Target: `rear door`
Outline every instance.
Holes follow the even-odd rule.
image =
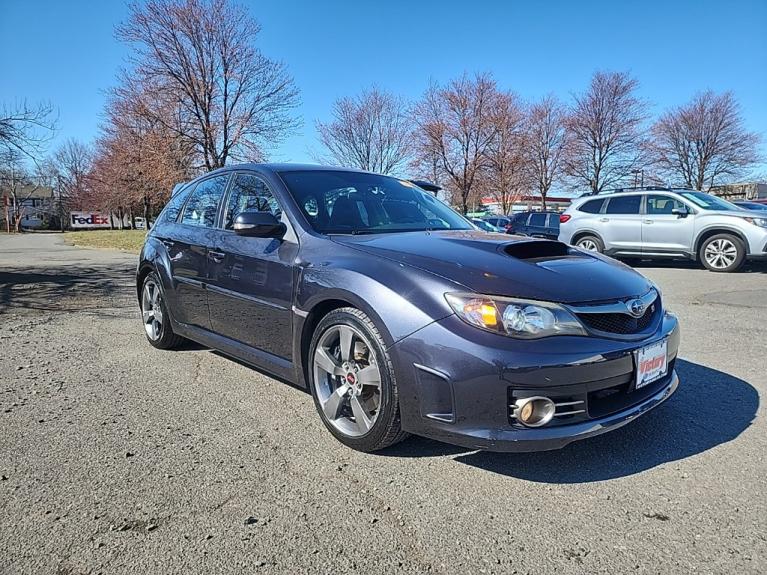
[[[631,252],[641,253],[642,239],[642,216],[641,212],[642,194],[613,196],[607,199],[607,204],[599,218],[601,231],[606,250],[610,251]]]
[[[690,210],[681,201],[667,194],[651,194],[647,196],[645,207],[645,214],[642,221],[642,236],[643,252],[648,253],[671,253],[688,254],[692,252],[694,232],[694,218],[691,213],[686,216],[672,213],[673,209],[681,209]]]
[[[537,213],[531,213],[528,220],[525,232],[528,235],[535,237],[546,237],[547,229],[546,231],[547,213]]]
[[[292,360],[292,333],[291,308],[293,296],[293,271],[298,245],[288,219],[284,216],[280,205],[265,180],[255,173],[242,171],[236,174],[231,185],[221,227],[214,231],[209,268],[208,294],[212,329],[217,333],[280,357]],[[233,230],[234,219],[241,211],[268,211],[284,222],[289,230],[283,239],[238,236]]]
[[[229,174],[222,174],[200,181],[187,199],[177,223],[169,236],[162,239],[168,250],[173,287],[175,308],[174,319],[179,322],[207,329],[210,327],[207,298],[205,289],[208,276],[208,251],[212,242],[220,204],[226,190]]]

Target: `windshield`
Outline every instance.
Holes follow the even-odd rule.
[[[742,209],[731,203],[716,196],[707,193],[694,191],[684,191],[678,193],[698,207],[708,210],[731,211],[742,211]]]
[[[367,234],[433,230],[469,230],[473,228],[470,223],[432,195],[422,190],[410,182],[387,176],[364,173],[329,170],[281,171],[280,176],[315,231],[325,234]]]

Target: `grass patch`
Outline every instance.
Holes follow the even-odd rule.
[[[135,253],[139,253],[144,243],[146,232],[145,230],[85,230],[66,232],[65,237],[66,244],[90,248],[99,248],[119,250]]]

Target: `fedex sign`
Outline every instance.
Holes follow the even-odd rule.
[[[73,228],[109,228],[110,224],[109,215],[100,212],[80,211],[73,211],[70,215],[70,226]]]

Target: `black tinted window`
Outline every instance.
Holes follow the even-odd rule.
[[[195,188],[193,184],[182,189],[172,197],[164,209],[162,215],[162,221],[169,222],[176,222],[179,214],[187,197],[188,197],[190,192]]]
[[[611,214],[640,214],[641,196],[635,195],[637,196],[622,196],[610,198],[607,206],[606,213]]]
[[[236,216],[243,211],[252,211],[269,212],[279,219],[282,212],[280,207],[267,185],[261,178],[253,174],[240,173],[236,175],[231,190],[225,214],[225,229],[232,229]]]
[[[530,215],[529,225],[532,226],[546,227],[546,214],[540,213],[535,213]]]
[[[219,204],[224,193],[229,176],[225,174],[204,180],[198,184],[185,206],[181,221],[184,224],[202,227],[214,227],[216,222],[216,216]]]
[[[602,206],[604,202],[604,199],[600,199],[596,200],[592,200],[585,203],[577,209],[580,211],[587,213],[600,213]]]

